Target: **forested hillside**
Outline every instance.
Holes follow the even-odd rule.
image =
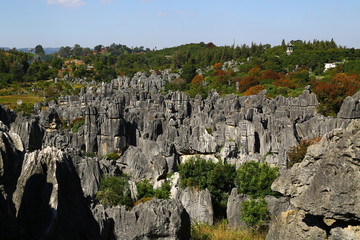
[[[137,72],[146,72],[148,76],[154,71],[159,74],[161,70],[168,69],[174,73],[179,73],[180,77],[169,83],[165,86],[165,91],[172,91],[177,90],[184,91],[193,97],[200,94],[204,99],[213,88],[222,95],[230,94],[251,95],[256,94],[265,89],[269,98],[279,95],[297,97],[307,85],[317,95],[320,102],[319,111],[327,115],[333,115],[337,113],[344,98],[348,95],[353,95],[360,87],[360,49],[347,48],[339,46],[333,41],[304,41],[298,40],[289,42],[295,47],[290,55],[286,54],[287,46],[284,39],[280,45],[258,44],[231,46],[216,46],[212,43],[188,44],[176,47],[159,50],[140,47],[131,48],[120,44],[113,44],[109,46],[96,45],[93,49],[83,48],[79,45],[61,47],[57,53],[50,55],[46,55],[41,45],[35,47],[35,54],[11,50],[0,50],[0,93],[1,97],[0,103],[14,104],[18,95],[22,95],[24,105],[38,101],[55,99],[61,95],[69,95],[77,93],[84,85],[72,80],[77,79],[84,79],[86,83],[108,82],[119,76],[127,76],[131,78]],[[337,67],[324,71],[324,63],[335,63]]]

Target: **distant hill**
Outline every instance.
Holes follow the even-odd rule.
[[[43,48],[46,54],[52,54],[59,51],[60,48]],[[30,52],[34,53],[34,48],[17,48],[18,51],[26,52]],[[0,49],[2,49],[6,50],[6,51],[11,49],[12,48],[4,47],[0,47]]]

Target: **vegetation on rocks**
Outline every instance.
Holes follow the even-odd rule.
[[[196,223],[198,224],[192,224],[191,229],[191,236],[193,240],[225,240],[223,239],[230,240],[265,240],[266,233],[258,231],[255,231],[247,229],[233,229],[229,228],[226,221],[221,221],[212,226],[211,225]]]
[[[309,146],[318,142],[321,140],[321,137],[320,137],[309,140],[301,140],[299,144],[296,146],[290,147],[289,151],[288,152],[288,156],[287,167],[290,168],[296,163],[300,163],[304,158],[306,154],[307,150]]]
[[[279,173],[278,168],[275,167],[271,167],[266,163],[252,161],[242,164],[237,170],[237,174],[235,180],[235,184],[239,193],[243,193],[248,195],[254,198],[262,198],[268,195],[273,195],[276,193],[271,190],[271,185],[274,180],[278,177]]]
[[[136,184],[137,190],[137,200],[138,198],[141,202],[141,199],[150,199],[154,197],[160,199],[168,199],[170,196],[170,192],[171,186],[169,182],[166,182],[162,183],[161,187],[157,189],[154,189],[152,185],[148,179],[144,179],[143,181],[139,182]]]
[[[258,199],[253,199],[246,201],[244,201],[241,205],[240,214],[240,218],[248,227],[260,232],[262,231],[266,232],[268,225],[270,221],[270,214],[268,210],[266,201],[262,198]]]
[[[123,205],[130,207],[132,206],[133,202],[131,197],[131,193],[129,187],[128,178],[129,180],[128,176],[122,175],[118,177],[114,177],[110,176],[102,178],[100,182],[99,192],[97,193],[96,197],[100,202],[102,204],[106,206],[110,206]]]

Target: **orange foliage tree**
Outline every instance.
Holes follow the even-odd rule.
[[[272,79],[274,80],[279,79],[281,74],[278,73],[270,70],[268,70],[263,72],[262,71],[260,78],[262,80],[268,79]]]
[[[253,86],[247,89],[243,95],[246,96],[255,95],[259,93],[260,92],[265,89],[265,87],[261,85],[256,85],[254,86]]]
[[[281,78],[276,80],[272,83],[277,86],[282,87],[293,89],[297,88],[300,86],[294,81],[296,80],[285,78]]]
[[[251,68],[248,72],[248,75],[256,77],[259,77],[260,76],[261,70],[259,67],[255,67]]]
[[[194,75],[196,76],[192,79],[191,84],[192,85],[197,85],[203,82],[204,81],[204,77],[203,76],[198,74],[199,75]]]
[[[249,88],[253,86],[258,85],[259,83],[257,78],[253,76],[247,76],[243,78],[239,81],[239,92],[244,92]]]
[[[321,104],[319,108],[320,112],[327,115],[335,115],[339,110],[341,106],[342,102],[346,96],[350,96],[356,93],[360,88],[360,80],[358,75],[354,74],[337,73],[335,76],[333,76],[330,82],[326,82],[316,81],[312,82],[314,92],[317,96]]]

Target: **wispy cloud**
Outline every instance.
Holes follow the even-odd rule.
[[[169,15],[165,12],[160,11],[160,12],[157,13],[157,16],[164,17],[162,16],[166,16]]]
[[[82,0],[48,0],[47,3],[47,4],[52,5],[59,5],[65,7],[77,7],[85,5],[85,2]]]
[[[114,2],[114,0],[100,0],[101,3],[106,4],[110,4]]]

